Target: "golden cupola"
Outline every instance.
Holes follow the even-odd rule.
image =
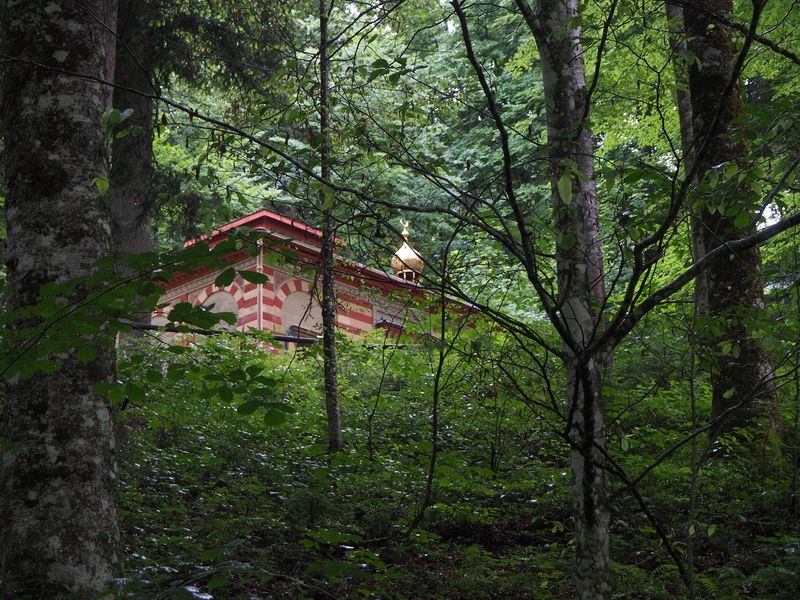
[[[401,220],[401,224],[403,227],[402,234],[404,241],[401,247],[396,251],[392,257],[391,264],[392,268],[397,276],[408,281],[416,282],[424,267],[424,262],[421,256],[409,243],[409,232],[408,230],[409,222]]]

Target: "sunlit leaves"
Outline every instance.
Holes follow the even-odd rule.
[[[572,171],[567,171],[559,178],[557,186],[560,198],[565,204],[569,205],[572,200]]]
[[[91,180],[91,184],[96,187],[99,192],[101,196],[105,196],[108,191],[109,187],[109,182],[108,178],[104,177],[97,177]]]

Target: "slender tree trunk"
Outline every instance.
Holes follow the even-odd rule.
[[[588,357],[583,351],[591,342],[599,321],[598,311],[604,296],[603,273],[596,191],[593,170],[593,149],[591,135],[585,121],[587,94],[579,28],[569,28],[568,21],[578,15],[578,0],[539,0],[535,13],[524,0],[517,1],[536,40],[540,55],[547,109],[548,144],[555,227],[560,313],[570,338],[565,340],[568,401],[570,405],[569,437],[572,447],[573,494],[576,512],[576,586],[581,600],[610,598],[609,540],[608,535],[609,511],[603,468],[603,410],[601,393],[604,358],[598,355]]]
[[[716,424],[711,435],[759,422],[765,431],[774,433],[781,430],[776,391],[772,382],[772,364],[764,345],[750,334],[752,321],[764,307],[760,250],[755,246],[750,249],[721,255],[710,262],[707,270],[708,312],[719,322],[722,333],[710,337],[715,363],[711,376],[712,390],[712,417],[718,417],[733,407],[743,404]],[[713,138],[704,152],[696,151],[698,181],[717,164],[732,163],[745,171],[749,166],[747,138],[738,132],[744,110],[738,78],[734,71],[737,55],[730,31],[721,23],[712,21],[706,11],[731,16],[732,0],[695,1],[684,5],[688,48],[701,64],[689,64],[689,82],[693,119],[693,128],[697,148],[703,147],[710,134]],[[742,186],[720,202],[718,197],[711,198],[701,207],[698,216],[701,247],[708,249],[755,232],[757,200],[746,186]],[[746,224],[738,219],[742,214],[747,215]]]
[[[686,577],[688,581],[687,590],[689,600],[695,600],[696,596],[695,586],[694,563],[694,534],[697,510],[697,491],[700,467],[700,458],[698,450],[698,437],[693,437],[691,441],[691,451],[689,497],[687,510],[686,545]],[[696,365],[697,361],[697,355],[696,332],[694,326],[697,320],[698,306],[695,302],[691,330],[688,334],[690,346],[689,367],[689,391],[691,426],[692,432],[700,426],[697,416]]]
[[[143,0],[122,0],[119,7],[118,29],[115,75],[114,107],[120,111],[133,110],[131,115],[118,129],[128,133],[122,137],[114,137],[112,146],[110,180],[110,202],[114,248],[117,257],[121,258],[128,254],[149,252],[153,249],[150,207],[152,203],[151,190],[153,175],[152,151],[153,143],[153,101],[147,96],[153,93],[149,72],[152,64],[152,50],[148,38],[148,3]],[[142,314],[139,319],[148,320],[150,314]]]
[[[323,331],[324,379],[328,431],[329,447],[330,452],[339,452],[343,447],[343,442],[337,376],[336,345],[336,304],[334,282],[334,238],[335,222],[333,216],[333,203],[327,201],[325,191],[320,190],[320,201],[324,214],[324,223],[321,253],[322,269],[322,309]],[[327,181],[330,177],[330,159],[331,147],[329,125],[329,100],[328,18],[330,9],[326,0],[319,0],[320,41],[320,132],[323,140],[320,146],[321,177]]]
[[[794,411],[792,423],[792,468],[789,498],[790,502],[789,515],[797,516],[798,478],[798,471],[800,465],[800,355],[795,351],[794,360]],[[800,285],[794,290],[796,307],[795,319],[800,320]],[[800,271],[800,262],[798,258],[797,238],[795,238],[795,246],[793,250],[795,272]],[[800,332],[798,332],[795,342],[796,345],[800,345]]]
[[[107,207],[91,180],[107,176],[107,145],[99,126],[110,99],[107,86],[96,82],[112,79],[116,0],[53,1],[6,0],[0,32],[2,51],[22,62],[6,62],[0,81],[0,131],[5,143],[6,216],[8,227],[8,305],[12,310],[35,304],[43,284],[91,275],[94,261],[111,253],[110,220]],[[85,345],[94,349],[98,357],[89,363],[76,360],[76,351],[60,351],[50,357],[60,365],[58,371],[23,381],[16,377],[7,382],[2,436],[7,444],[2,463],[0,509],[0,597],[8,599],[90,597],[113,575],[118,539],[114,494],[114,443],[111,413],[106,398],[91,392],[94,385],[111,380],[114,368],[113,341],[98,331]],[[95,79],[83,79],[64,72],[76,72]]]

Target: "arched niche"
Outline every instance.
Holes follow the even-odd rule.
[[[317,333],[322,331],[322,314],[319,302],[306,291],[294,291],[285,298],[281,311],[281,320],[287,333],[291,335],[306,335],[310,332]]]
[[[213,313],[232,313],[236,315],[237,323],[239,318],[238,304],[236,299],[232,293],[225,291],[218,291],[213,293],[203,301],[202,306],[206,308]],[[232,331],[236,328],[236,324],[231,324],[226,321],[220,320],[216,327],[221,327],[227,330]]]

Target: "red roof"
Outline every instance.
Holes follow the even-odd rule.
[[[210,246],[227,239],[227,232],[243,226],[255,231],[263,231],[286,243],[301,253],[299,259],[308,265],[314,265],[321,250],[320,246],[323,232],[300,221],[286,217],[271,211],[263,209],[214,229],[211,233],[184,242],[184,247],[189,247],[201,241],[207,241]],[[402,289],[421,292],[418,286],[396,276],[375,268],[345,260],[339,263],[336,268],[338,277],[348,277],[353,279],[349,282],[358,286],[365,284],[388,291]],[[209,269],[204,268],[193,273],[188,273],[174,278],[165,285],[169,288],[208,273]],[[244,250],[231,254],[228,260],[237,260],[247,255]],[[336,239],[338,245],[345,245],[342,240]]]
[[[183,244],[185,248],[199,241],[208,240],[211,245],[226,238],[226,232],[240,227],[247,227],[253,230],[265,230],[269,232],[282,234],[294,240],[315,241],[322,239],[323,232],[300,221],[286,217],[265,209],[256,212],[226,224],[214,230],[209,234],[205,234],[197,238],[189,240]]]
[[[212,246],[228,238],[227,232],[244,226],[255,231],[263,231],[274,236],[299,251],[300,255],[299,259],[309,265],[313,265],[319,255],[323,232],[302,222],[265,209],[256,212],[226,224],[205,235],[184,242],[184,247],[188,247],[200,241],[207,241]],[[380,289],[386,292],[404,290],[416,295],[425,293],[425,288],[382,270],[347,260],[343,260],[336,265],[337,278],[346,278],[350,284],[359,287],[363,285]],[[164,283],[166,288],[170,288],[209,273],[210,269],[204,268],[192,273],[187,273]],[[243,250],[229,255],[228,260],[234,261],[247,255]],[[470,310],[474,310],[474,307],[460,300],[450,299]],[[338,245],[344,245],[343,241],[336,239]]]

